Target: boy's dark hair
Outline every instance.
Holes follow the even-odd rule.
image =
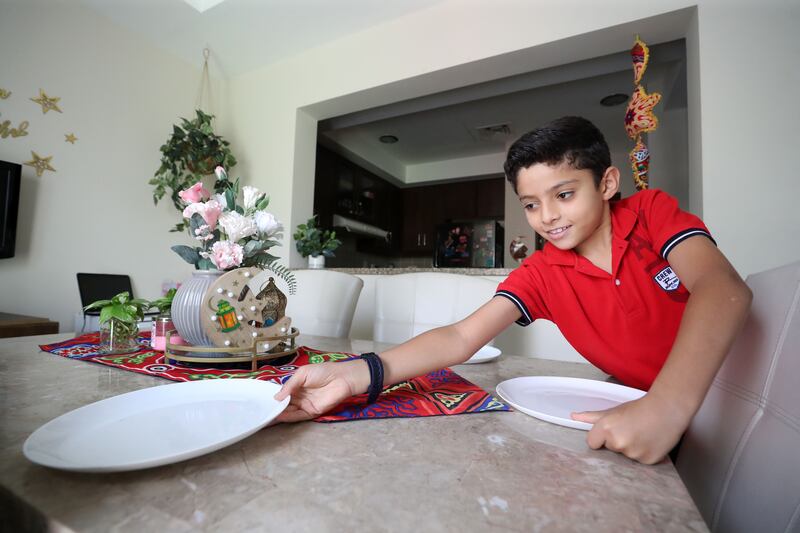
[[[610,152],[603,135],[597,127],[584,117],[567,116],[552,121],[545,125],[521,136],[509,149],[504,166],[506,178],[517,192],[517,176],[521,170],[538,163],[557,165],[563,162],[578,170],[588,169],[592,172],[596,185],[598,186],[606,170],[611,164]]]

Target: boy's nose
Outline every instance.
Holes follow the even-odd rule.
[[[546,204],[542,204],[540,211],[543,224],[549,224],[557,220],[559,217],[557,210],[550,206]]]

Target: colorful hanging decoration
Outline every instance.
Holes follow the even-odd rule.
[[[48,111],[53,110],[62,113],[62,110],[58,107],[57,103],[60,99],[60,97],[50,97],[41,89],[39,89],[39,96],[35,98],[33,97],[29,99],[41,105],[43,114],[46,114]]]
[[[637,190],[643,190],[648,188],[648,174],[650,158],[650,152],[642,138],[643,133],[655,131],[658,126],[658,119],[652,111],[662,98],[660,93],[655,93],[648,94],[640,83],[649,63],[649,48],[637,35],[630,53],[634,72],[634,91],[627,107],[624,122],[626,133],[635,142],[635,146],[629,153],[634,182]]]
[[[637,34],[631,53],[634,73],[634,86],[639,85],[649,62],[649,47],[642,41]]]
[[[53,156],[46,157],[42,157],[32,151],[31,152],[33,159],[22,164],[35,168],[37,176],[41,177],[43,173],[47,170],[56,172],[56,169],[51,166],[50,162]]]
[[[75,143],[78,139],[74,134],[75,133],[68,133],[70,134],[65,134],[65,142],[68,142],[74,145]]]
[[[637,140],[642,133],[655,131],[658,126],[658,120],[653,111],[654,106],[660,101],[661,97],[660,93],[647,94],[640,84],[635,89],[627,107],[625,118],[625,128],[628,135],[632,140]]]
[[[12,93],[6,89],[0,88],[0,99],[2,99],[4,100],[9,98]]]
[[[643,190],[648,188],[648,179],[647,175],[649,167],[650,157],[649,150],[640,137],[634,148],[629,154],[634,180],[637,190]]]

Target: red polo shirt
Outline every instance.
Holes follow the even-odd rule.
[[[677,201],[662,191],[646,190],[611,204],[612,248],[612,274],[606,272],[572,250],[560,250],[548,242],[542,251],[532,254],[499,285],[496,295],[508,298],[519,308],[522,317],[516,322],[524,327],[539,317],[553,321],[573,347],[594,365],[627,385],[647,390],[662,367],[672,347],[689,294],[667,262],[670,251],[683,240],[698,235],[711,238],[708,229],[698,217],[679,209]]]

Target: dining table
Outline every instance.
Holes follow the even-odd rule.
[[[186,461],[140,470],[111,473],[84,473],[54,469],[34,464],[23,455],[23,442],[40,426],[69,411],[122,393],[174,383],[169,380],[42,352],[38,345],[70,339],[70,333],[0,339],[0,529],[27,531],[123,532],[242,531],[593,531],[707,531],[707,527],[669,458],[649,467],[606,449],[594,450],[586,444],[586,432],[543,421],[516,410],[441,416],[355,420],[333,423],[306,422],[273,424],[222,449]],[[519,376],[565,376],[607,381],[608,377],[592,365],[507,354],[486,363],[452,366],[454,372],[494,395],[497,384]],[[298,344],[332,352],[381,352],[391,345],[365,340],[299,335]]]

